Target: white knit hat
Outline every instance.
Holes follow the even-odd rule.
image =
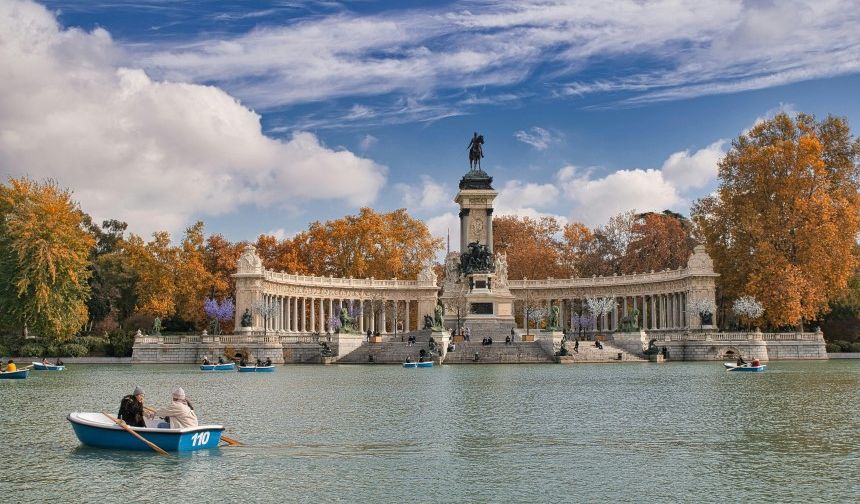
[[[185,398],[185,391],[180,387],[173,391],[173,395],[172,393],[174,399],[179,399],[184,400]]]

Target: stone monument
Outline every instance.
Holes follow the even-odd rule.
[[[493,203],[498,194],[492,187],[493,178],[481,168],[480,159],[484,157],[483,149],[484,137],[475,133],[469,146],[470,169],[459,181],[459,191],[453,200],[460,206],[460,252],[451,252],[446,259],[444,284],[441,300],[447,308],[460,307],[465,312],[464,325],[470,328],[472,338],[479,338],[485,335],[497,337],[507,334],[515,324],[513,314],[513,296],[507,286],[507,261],[505,255],[496,255],[493,251],[493,230],[492,225]],[[452,329],[456,321],[448,319],[445,325]]]

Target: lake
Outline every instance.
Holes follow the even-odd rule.
[[[720,363],[537,365],[468,365],[415,369],[379,365],[279,366],[275,373],[204,373],[190,365],[72,365],[64,372],[32,372],[27,380],[0,380],[0,492],[7,501],[115,502],[119,499],[176,502],[246,499],[255,502],[655,502],[735,502],[752,498],[772,502],[857,502],[860,498],[860,360],[771,362],[766,373],[725,373]],[[226,434],[247,444],[165,458],[149,452],[121,452],[81,447],[65,417],[69,411],[103,411],[115,414],[121,397],[142,385],[148,405],[165,406],[174,387],[183,386],[203,423],[223,423]]]

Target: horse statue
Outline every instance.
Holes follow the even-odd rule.
[[[468,147],[469,153],[470,171],[481,171],[481,160],[484,156],[482,146],[484,142],[484,138],[483,135],[479,135],[475,131]]]

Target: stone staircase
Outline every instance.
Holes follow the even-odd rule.
[[[570,341],[565,344],[571,355],[560,358],[562,363],[595,363],[618,362],[648,362],[647,358],[640,355],[637,355],[615,346],[611,343],[602,341],[603,349],[597,348],[593,341],[581,341],[579,345],[578,353],[573,351],[575,343]]]
[[[404,342],[393,341],[378,343],[363,343],[361,347],[346,355],[340,357],[337,361],[338,363],[355,364],[395,364],[405,362],[407,357],[411,358],[413,362],[417,362],[422,348],[429,352],[429,348],[426,342],[422,343],[417,343],[411,346]]]
[[[555,361],[554,357],[550,355],[536,342],[516,342],[506,346],[503,341],[494,340],[493,345],[485,345],[474,341],[457,343],[455,351],[446,353],[444,364],[451,364],[518,363],[550,363]],[[479,353],[479,359],[475,361],[475,352]]]

